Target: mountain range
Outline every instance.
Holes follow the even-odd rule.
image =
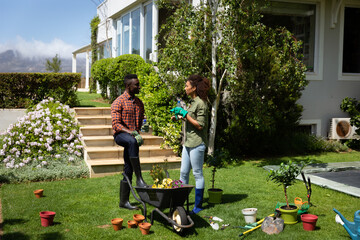
[[[0,72],[47,72],[45,65],[47,59],[52,60],[53,57],[41,57],[43,56],[27,57],[23,56],[21,53],[15,50],[8,50],[0,53]],[[72,72],[72,58],[61,58],[61,72]],[[76,61],[77,63],[77,72],[81,72],[85,76],[86,63],[85,58],[80,58],[78,57]]]

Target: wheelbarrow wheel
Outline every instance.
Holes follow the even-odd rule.
[[[188,223],[187,215],[185,209],[183,207],[179,206],[173,211],[172,218],[177,224],[182,225],[187,225]],[[184,229],[184,228],[177,227],[176,225],[173,225],[173,229],[176,233],[181,234],[183,233]]]

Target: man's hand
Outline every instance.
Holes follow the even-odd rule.
[[[139,133],[135,130],[130,134],[134,136],[139,146],[140,146],[144,143],[143,139]]]
[[[183,117],[184,118],[185,118],[188,112],[182,108],[180,107],[176,107],[170,110],[170,112],[174,114],[177,119],[178,114],[179,115]]]

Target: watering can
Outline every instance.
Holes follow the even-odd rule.
[[[352,239],[353,240],[360,240],[360,210],[356,211],[354,215],[354,222],[351,222],[346,219],[337,209],[333,208],[334,212],[338,213],[337,214],[335,218],[336,222],[341,224],[346,230]]]

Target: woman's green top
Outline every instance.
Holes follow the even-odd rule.
[[[199,145],[203,142],[207,145],[208,127],[208,108],[206,102],[205,102],[198,96],[193,99],[191,99],[190,104],[187,110],[189,115],[198,122],[198,123],[202,128],[202,130],[199,130],[194,127],[190,122],[186,121],[185,122],[185,137],[184,146],[189,147],[195,147]]]

